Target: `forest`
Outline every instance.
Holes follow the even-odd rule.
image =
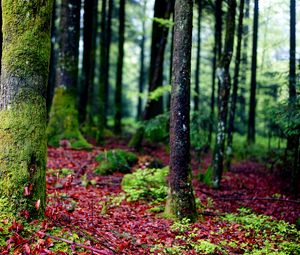
[[[52,0],[0,0],[0,67],[0,254],[30,255],[43,254],[161,255],[165,254],[182,255],[194,254],[229,255],[239,254],[268,255],[300,255],[300,50],[296,47],[300,42],[300,21],[296,16],[300,9],[300,2],[295,0]]]

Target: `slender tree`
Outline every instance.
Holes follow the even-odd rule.
[[[82,79],[79,98],[79,120],[80,124],[87,123],[87,125],[93,125],[91,117],[92,110],[91,108],[93,92],[94,71],[95,61],[95,53],[96,35],[97,13],[98,0],[88,0],[84,2],[84,20],[83,43],[84,44],[83,49]]]
[[[240,79],[239,86],[240,90],[239,91],[238,100],[240,108],[239,109],[238,114],[242,123],[246,123],[246,98],[245,98],[247,82],[248,62],[248,50],[249,32],[249,28],[248,21],[250,17],[250,0],[245,0],[245,7],[244,19],[245,21],[243,27],[243,45],[241,62],[242,66],[242,71],[240,75]]]
[[[223,171],[223,166],[224,150],[225,140],[228,103],[229,96],[231,83],[229,69],[233,52],[235,29],[236,0],[228,0],[228,10],[226,24],[226,33],[225,38],[224,51],[218,65],[217,72],[217,76],[219,81],[220,87],[218,111],[218,117],[216,137],[215,147],[214,150],[213,165],[212,186],[219,189]]]
[[[28,212],[32,218],[43,216],[46,202],[46,188],[45,181],[46,159],[46,103],[45,99],[50,55],[50,32],[52,5],[52,0],[33,0],[29,1],[17,0],[2,0],[3,30],[3,46],[2,69],[0,89],[0,169],[1,176],[0,183],[0,213],[10,213],[16,217],[20,213]]]
[[[156,0],[154,7],[154,18],[152,28],[151,51],[151,55],[149,73],[149,85],[148,89],[150,93],[154,91],[162,85],[163,79],[163,67],[164,55],[168,35],[169,27],[165,25],[161,25],[160,19],[164,19],[169,20],[174,8],[174,0]],[[157,100],[152,100],[148,99],[144,110],[142,120],[148,120],[162,113],[163,111],[163,103],[162,97]],[[130,141],[129,146],[134,148],[139,149],[143,139],[144,135],[144,128],[140,127]]]
[[[216,0],[215,5],[215,30],[214,41],[215,39],[213,52],[212,69],[212,83],[211,102],[210,106],[211,110],[210,113],[209,134],[209,143],[211,144],[213,129],[214,116],[215,102],[215,90],[216,72],[217,62],[220,58],[221,57],[222,45],[222,0]]]
[[[56,81],[56,67],[57,53],[55,47],[55,46],[57,39],[56,26],[55,22],[57,17],[56,0],[53,0],[52,22],[51,27],[51,52],[49,68],[49,73],[47,91],[46,106],[47,104],[47,114],[49,115],[52,102],[54,94],[55,85]]]
[[[144,91],[145,77],[145,51],[146,31],[146,21],[145,16],[147,4],[147,2],[148,1],[144,0],[143,5],[143,9],[142,28],[142,36],[140,42],[140,51],[141,49],[140,58],[140,65],[139,84],[139,93],[137,109],[137,120],[141,119],[142,109],[142,97],[140,96],[143,92]]]
[[[195,91],[196,95],[194,97],[194,110],[197,111],[199,110],[199,94],[200,88],[199,90],[200,84],[199,86],[200,80],[200,61],[201,43],[201,25],[202,7],[202,1],[200,0],[198,0],[198,8],[197,27],[197,48],[196,61],[195,80]]]
[[[235,65],[233,81],[233,86],[231,98],[231,102],[229,114],[228,130],[227,149],[227,169],[230,169],[232,154],[233,149],[232,146],[233,141],[234,123],[236,108],[237,99],[237,95],[239,79],[240,67],[241,53],[241,49],[243,30],[244,5],[245,0],[240,0],[239,13],[238,27],[237,36],[236,57],[235,61]]]
[[[116,134],[120,134],[122,130],[121,128],[122,110],[122,85],[123,69],[124,51],[125,29],[125,0],[120,0],[119,17],[119,39],[118,54],[117,75],[116,83],[115,98],[115,111],[114,126],[114,130]]]
[[[290,0],[290,50],[289,73],[289,108],[297,108],[297,101],[296,78],[296,0]],[[291,189],[294,194],[298,194],[299,172],[300,172],[299,167],[299,135],[293,134],[288,136],[287,141],[287,152],[288,160],[292,161],[291,168],[292,168],[291,172],[291,176],[292,182]]]
[[[79,42],[80,24],[80,15],[81,1],[75,0],[62,0],[61,4],[60,27],[60,38],[57,68],[58,68],[56,80],[57,81],[52,105],[49,118],[49,123],[47,129],[48,143],[53,146],[59,146],[59,142],[65,139],[69,141],[72,148],[91,148],[91,145],[86,142],[79,130],[78,116],[77,103],[76,105],[77,95],[78,65]]]
[[[189,121],[190,105],[190,85],[191,63],[191,53],[193,4],[192,0],[176,0],[175,5],[174,22],[175,20],[174,33],[173,70],[172,81],[171,104],[170,129],[170,169],[169,184],[170,188],[169,197],[167,204],[166,211],[172,214],[179,219],[188,218],[195,221],[196,213],[195,200],[191,180],[190,155]]]
[[[249,112],[248,127],[248,135],[247,139],[249,144],[254,143],[255,141],[255,123],[256,101],[256,80],[257,58],[257,52],[258,34],[258,30],[259,8],[259,2],[260,1],[256,0],[254,2],[254,12],[253,33],[252,54],[251,73],[251,77],[250,98]]]

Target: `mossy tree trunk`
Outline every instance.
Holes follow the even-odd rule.
[[[225,145],[226,123],[227,119],[228,103],[229,96],[231,83],[230,78],[229,68],[233,53],[234,38],[235,32],[235,22],[236,4],[236,0],[228,0],[228,8],[226,24],[226,31],[224,49],[221,59],[218,65],[217,71],[217,75],[219,82],[220,86],[220,90],[218,104],[218,116],[216,138],[214,150],[213,167],[212,184],[214,188],[219,188],[222,176],[223,170],[224,147]]]
[[[229,171],[231,166],[231,161],[233,154],[233,147],[232,149],[233,140],[234,124],[236,108],[239,77],[240,70],[241,50],[242,38],[243,32],[243,28],[244,6],[244,0],[240,0],[239,12],[238,31],[236,51],[235,66],[234,70],[233,85],[232,93],[231,98],[231,102],[229,114],[228,131],[227,148],[226,153],[227,155],[226,166]]]
[[[46,149],[46,91],[50,53],[50,29],[52,5],[52,0],[33,0],[29,1],[17,0],[2,0],[3,30],[3,47],[2,70],[0,90],[0,207],[1,213],[10,213],[16,216],[29,213],[31,219],[44,215],[46,193],[45,188]]]
[[[190,151],[190,120],[189,116],[190,112],[190,87],[191,65],[192,20],[193,12],[193,4],[192,0],[176,0],[175,5],[174,22],[175,20],[174,31],[173,66],[172,82],[170,122],[170,169],[169,184],[170,190],[166,208],[166,212],[171,214],[179,219],[188,218],[195,221],[197,215],[193,190],[191,182]]]
[[[247,139],[249,144],[254,143],[255,141],[255,131],[256,99],[256,84],[257,54],[258,34],[258,30],[259,8],[259,2],[260,1],[256,0],[254,2],[254,11],[253,32],[252,53],[251,71],[251,75],[250,94],[249,117],[248,122],[248,134]]]
[[[123,72],[124,52],[125,30],[125,0],[120,0],[119,17],[119,38],[118,53],[117,74],[116,84],[115,95],[115,107],[114,126],[114,130],[115,134],[121,134],[122,130],[121,119],[122,121],[122,90]]]
[[[213,51],[212,68],[212,87],[211,96],[210,109],[211,107],[210,113],[209,134],[209,144],[211,144],[215,115],[215,89],[216,73],[217,61],[221,58],[222,44],[222,0],[216,0],[215,3],[215,22],[214,47]]]
[[[76,105],[78,70],[79,35],[80,31],[80,15],[81,1],[75,0],[63,0],[61,4],[60,27],[60,42],[59,47],[56,83],[56,87],[47,130],[48,139],[48,143],[53,146],[58,147],[60,141],[65,139],[70,142],[70,147],[78,149],[87,148],[91,148],[91,145],[86,142],[79,130],[78,115],[78,111]]]

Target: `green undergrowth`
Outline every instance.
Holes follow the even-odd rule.
[[[163,240],[157,240],[157,242],[151,249],[151,254],[190,254],[191,250],[197,254],[222,254],[227,255],[231,254],[266,255],[289,255],[300,254],[300,235],[295,226],[283,221],[277,221],[268,216],[252,213],[250,209],[241,208],[235,213],[227,214],[220,218],[211,219],[210,227],[207,229],[205,221],[203,224],[191,224],[187,218],[180,221],[174,221],[170,228],[171,233],[175,235],[175,240],[167,246]]]
[[[154,169],[147,168],[145,169],[139,169],[133,173],[125,175],[122,181],[122,189],[126,192],[129,201],[145,200],[150,201],[155,201],[160,202],[166,200],[168,188],[167,183],[167,176],[169,172],[169,167]]]
[[[96,160],[101,163],[94,169],[95,173],[102,175],[108,175],[118,171],[122,173],[129,173],[130,171],[131,166],[133,166],[138,160],[137,156],[134,153],[126,151],[119,149],[114,149],[116,150],[111,150],[103,152],[96,156]]]

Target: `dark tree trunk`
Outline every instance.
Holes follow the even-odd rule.
[[[258,29],[259,7],[259,1],[255,0],[254,9],[254,13],[253,34],[253,39],[252,54],[251,75],[250,99],[249,111],[248,128],[248,135],[247,139],[249,144],[254,143],[255,141],[255,125],[256,103],[256,80],[257,58],[257,53],[258,33]]]
[[[155,90],[162,85],[163,79],[163,66],[165,46],[166,46],[169,28],[167,26],[163,26],[155,20],[153,21],[152,30],[151,55],[149,75],[149,93]],[[172,13],[174,8],[174,0],[156,0],[154,8],[154,18],[170,19]],[[143,113],[143,120],[148,120],[162,113],[163,113],[163,103],[162,96],[159,100],[155,101],[153,100],[147,101],[145,109]],[[144,135],[144,128],[140,127],[130,141],[128,146],[133,147],[137,150],[140,148]]]
[[[62,0],[61,4],[60,25],[60,40],[59,44],[57,68],[56,86],[52,105],[49,117],[49,121],[47,129],[48,143],[52,146],[58,147],[61,140],[68,140],[72,148],[78,149],[91,148],[91,145],[86,142],[79,130],[78,115],[77,105],[78,65],[79,47],[80,25],[80,15],[81,1],[75,0]]]
[[[227,169],[230,170],[232,154],[233,149],[232,145],[233,141],[234,123],[236,107],[237,99],[237,95],[239,79],[240,64],[241,54],[241,47],[243,31],[243,27],[244,5],[244,0],[240,0],[239,12],[238,31],[236,54],[235,67],[234,71],[233,84],[233,88],[232,92],[230,109],[229,114],[228,130],[227,147]]]
[[[170,131],[170,171],[169,182],[170,190],[166,210],[167,212],[172,214],[178,219],[189,218],[195,220],[197,214],[195,204],[195,200],[191,180],[190,153],[190,125],[189,121],[190,107],[190,86],[191,64],[192,23],[192,7],[193,3],[192,0],[175,0],[175,16],[173,63],[171,102]]]
[[[198,10],[197,29],[197,47],[196,62],[195,81],[195,91],[196,95],[194,97],[194,110],[197,111],[199,110],[199,99],[200,93],[199,95],[200,89],[200,76],[200,62],[201,44],[201,25],[202,7],[202,1],[200,0],[198,2]]]
[[[116,85],[115,96],[115,105],[114,132],[117,134],[121,134],[122,128],[121,129],[122,109],[122,83],[123,65],[124,55],[125,25],[125,0],[120,0],[119,19],[119,39],[118,54],[117,75]]]
[[[248,22],[250,15],[250,0],[245,0],[245,15],[244,20],[246,21],[243,26],[243,52],[241,61],[242,65],[242,71],[240,77],[240,90],[238,98],[239,104],[240,106],[239,115],[241,122],[242,123],[246,123],[246,99],[245,97],[246,91],[248,66],[248,51],[249,31],[249,27]]]
[[[167,41],[168,33],[169,29],[167,26],[163,26],[154,20],[153,22],[152,31],[151,54],[150,66],[149,85],[149,93],[153,91],[162,85],[163,81],[163,69],[164,53]],[[158,18],[169,19],[174,7],[173,0],[156,0],[154,10],[154,18]],[[152,100],[150,101],[148,100],[144,113],[143,120],[148,120],[158,115],[163,113],[163,101],[162,97],[156,101]]]
[[[106,99],[106,87],[105,89],[106,84],[105,84],[108,73],[107,72],[107,65],[108,63],[106,62],[107,58],[107,30],[106,26],[107,26],[106,18],[107,14],[106,9],[107,0],[102,0],[101,21],[101,26],[100,47],[100,78],[99,76],[100,84],[100,89],[99,96],[100,94],[99,110],[98,119],[99,117],[97,143],[102,142],[103,138],[104,128],[105,124],[106,116],[105,117],[107,110],[105,105]]]
[[[112,30],[111,26],[112,22],[112,14],[114,1],[113,0],[109,0],[108,3],[107,23],[106,28],[106,51],[105,60],[106,66],[104,78],[104,123],[104,127],[107,127],[107,120],[109,105],[109,80],[110,60],[110,48],[111,44]]]
[[[171,37],[170,54],[170,60],[169,79],[169,83],[171,86],[172,82],[172,73],[173,57],[173,45],[174,39],[173,41],[174,37],[174,25],[171,30]],[[168,99],[167,106],[167,110],[170,111],[171,97],[171,93],[169,93],[168,96],[167,101]],[[174,21],[174,13],[173,15],[173,23]]]
[[[220,58],[221,56],[222,44],[222,0],[216,0],[215,7],[215,31],[214,40],[215,38],[213,53],[212,74],[212,83],[211,102],[210,106],[211,110],[210,115],[209,132],[209,136],[208,141],[209,139],[209,144],[211,144],[214,122],[215,99],[215,90],[216,72],[217,62]]]
[[[50,54],[50,27],[51,23],[52,1],[48,0],[41,1],[37,0],[26,1],[20,0],[2,0],[3,28],[3,48],[2,69],[0,89],[0,169],[1,176],[0,181],[0,195],[1,199],[0,208],[1,213],[8,213],[7,217],[11,215],[17,216],[27,211],[31,218],[43,217],[46,201],[46,181],[45,177],[46,165],[46,155],[47,151],[45,130],[46,126],[46,92]]]
[[[88,104],[92,103],[90,99],[91,99],[91,93],[93,89],[94,71],[95,59],[95,51],[96,31],[95,26],[97,19],[97,10],[98,0],[89,0],[84,2],[84,26],[83,39],[84,43],[83,56],[82,81],[79,100],[79,121],[82,125],[85,121],[88,123],[92,121],[90,118],[92,116],[88,116],[91,112],[90,105],[88,109]]]
[[[56,14],[56,0],[54,0],[53,3],[52,19],[51,30],[51,52],[49,68],[49,73],[47,91],[46,106],[47,104],[47,115],[49,115],[52,102],[54,94],[55,85],[56,81],[56,64],[57,56],[56,52],[55,45],[57,39],[56,32],[56,28],[55,23],[57,15]]]
[[[212,184],[214,188],[219,188],[222,176],[223,170],[223,164],[224,150],[226,129],[226,125],[228,104],[231,83],[229,70],[231,59],[233,54],[233,50],[235,30],[235,22],[236,4],[236,0],[228,0],[228,11],[226,23],[226,31],[225,40],[224,51],[218,65],[217,72],[217,76],[219,81],[220,87],[218,113],[218,122],[217,126],[216,139],[214,151]]]
[[[143,16],[142,25],[142,37],[140,43],[140,51],[141,49],[140,58],[140,67],[139,86],[139,93],[137,109],[137,120],[139,120],[141,119],[142,111],[142,105],[143,103],[141,95],[142,94],[144,90],[145,78],[145,65],[144,61],[145,57],[145,48],[146,32],[145,23],[145,19]],[[145,16],[146,10],[147,2],[145,1],[144,0],[143,13]]]
[[[290,50],[289,73],[289,107],[292,108],[296,107],[297,102],[296,79],[296,0],[290,0]],[[298,194],[299,176],[298,160],[299,152],[298,153],[299,147],[299,135],[290,135],[287,139],[287,158],[292,161],[291,178],[292,182],[291,183],[291,191],[296,195]]]

